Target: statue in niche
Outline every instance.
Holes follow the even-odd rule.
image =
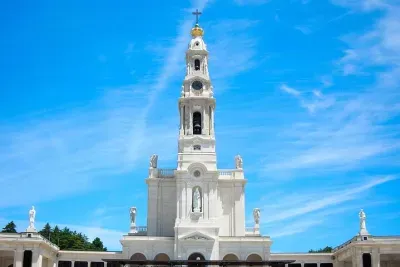
[[[253,215],[255,224],[258,225],[259,225],[260,219],[260,210],[259,208],[255,208],[253,211]]]
[[[153,154],[150,159],[150,168],[157,168],[158,155]]]
[[[243,167],[243,161],[240,155],[238,155],[235,157],[235,161],[236,169],[242,169]]]
[[[196,187],[193,193],[193,201],[192,199],[193,212],[201,212],[201,194],[198,187]]]

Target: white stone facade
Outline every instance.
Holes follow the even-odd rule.
[[[370,260],[373,267],[391,267],[400,266],[400,237],[379,237],[370,235],[367,231],[365,211],[359,212],[360,226],[358,235],[339,246],[331,253],[270,253],[272,242],[269,236],[261,236],[259,228],[262,217],[258,208],[254,207],[253,213],[254,225],[246,229],[245,224],[245,188],[247,181],[244,174],[243,160],[239,155],[232,161],[233,169],[221,170],[217,168],[216,144],[214,126],[214,115],[216,104],[208,71],[208,51],[202,36],[202,28],[193,28],[192,33],[193,37],[189,44],[186,54],[186,73],[178,103],[180,118],[177,165],[175,169],[162,169],[157,166],[158,155],[153,155],[150,160],[149,175],[146,180],[148,191],[147,226],[136,226],[136,213],[146,213],[133,207],[130,210],[130,231],[121,238],[122,252],[103,252],[63,251],[37,233],[34,224],[35,212],[32,206],[27,233],[11,234],[0,234],[0,267],[106,267],[105,259],[170,260],[187,260],[193,255],[199,255],[208,260],[294,260],[293,266],[326,267],[330,266],[341,267],[351,266],[356,267],[367,266],[366,261]],[[31,255],[29,264],[25,263],[27,254]]]

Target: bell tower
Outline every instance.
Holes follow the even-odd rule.
[[[192,14],[196,14],[196,23],[191,32],[192,39],[191,39],[186,52],[186,74],[183,83],[179,102],[180,124],[178,151],[178,163],[177,170],[186,170],[193,162],[202,162],[207,168],[207,170],[216,170],[215,136],[214,133],[214,121],[215,99],[213,96],[213,89],[208,70],[208,54],[207,47],[203,39],[204,32],[198,23],[198,16],[200,12],[197,11]]]
[[[220,210],[218,194],[218,182],[219,174],[216,164],[216,158],[214,124],[215,99],[213,95],[213,89],[208,70],[208,55],[207,47],[203,39],[204,31],[198,24],[198,15],[202,13],[197,11],[192,14],[196,15],[196,24],[191,30],[191,37],[186,54],[186,71],[179,100],[180,126],[179,133],[177,169],[175,173],[176,187],[176,199],[175,240],[174,254],[177,259],[189,253],[186,248],[192,246],[194,240],[201,240],[202,251],[196,250],[211,259],[218,258],[218,250],[213,250],[213,247],[218,247],[218,237],[220,229]]]

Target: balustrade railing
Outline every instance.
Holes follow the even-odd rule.
[[[245,227],[245,232],[247,233],[251,233],[255,232],[255,228],[253,227]]]
[[[135,231],[134,233],[130,233],[130,235],[141,236],[146,236],[147,234],[147,226],[136,226]]]
[[[232,176],[233,172],[234,171],[226,170],[220,170],[219,173],[220,176]]]
[[[174,173],[175,169],[158,169],[158,178],[172,178],[176,175]]]

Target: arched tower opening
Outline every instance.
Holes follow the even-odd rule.
[[[194,67],[196,71],[200,70],[200,60],[199,59],[195,59],[194,63]]]
[[[201,123],[202,121],[202,117],[200,112],[194,112],[193,115],[193,134],[199,135],[202,134],[202,127]]]

